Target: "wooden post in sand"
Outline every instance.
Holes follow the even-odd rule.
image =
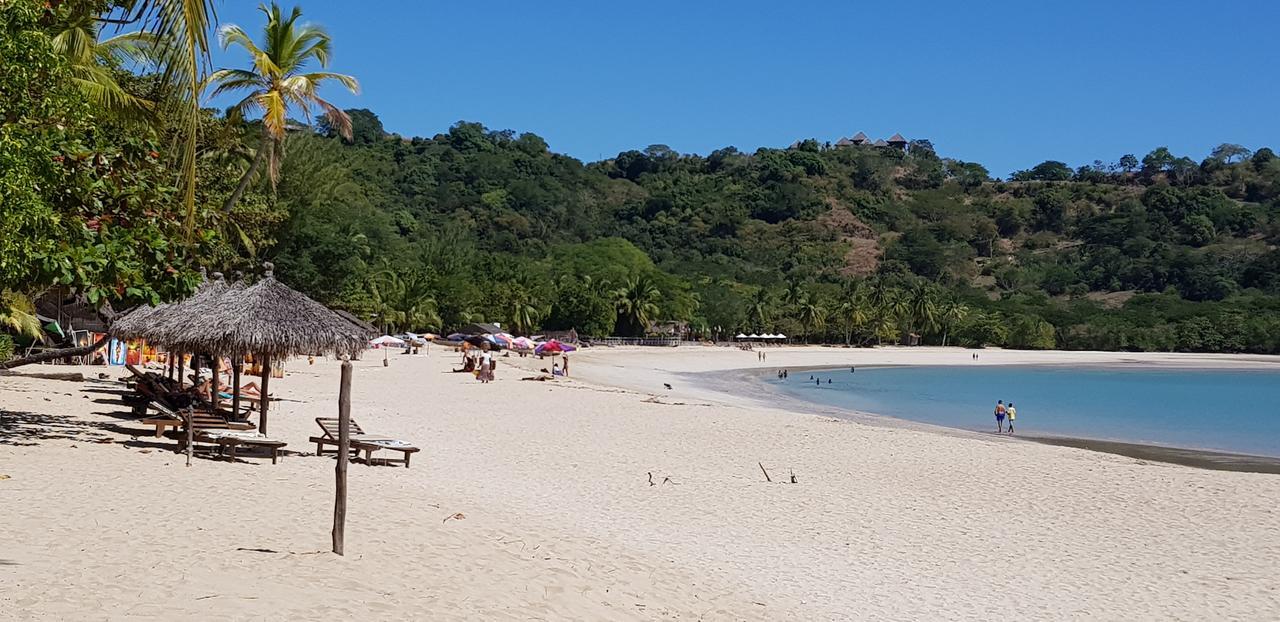
[[[177,382],[178,389],[182,389],[183,385],[183,375],[185,368],[185,356],[180,352],[178,353]]]
[[[237,356],[232,363],[233,387],[232,410],[233,418],[240,419],[240,390],[241,384],[242,358]]]
[[[344,555],[345,522],[347,493],[347,475],[350,441],[349,436],[352,365],[344,354],[341,369],[340,391],[338,403],[339,417],[339,429],[338,450],[335,471],[336,482],[335,493],[334,520],[332,535],[333,553]]]
[[[214,354],[211,357],[211,370],[210,403],[212,404],[216,412],[220,404],[220,396],[219,381],[221,356]]]
[[[262,371],[260,389],[261,394],[259,408],[260,417],[259,430],[263,435],[267,434],[268,396],[268,386],[271,373],[271,360],[269,355],[262,355],[263,358],[261,368]]]
[[[194,412],[193,407],[188,406],[186,413],[186,466],[190,468],[193,454],[194,434]]]

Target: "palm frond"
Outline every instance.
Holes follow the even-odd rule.
[[[118,118],[136,121],[154,121],[155,106],[154,102],[134,96],[123,89],[108,70],[100,66],[92,65],[88,66],[73,67],[72,80],[86,99],[98,109]]]
[[[202,73],[207,67],[209,55],[208,32],[216,17],[212,0],[143,0],[136,5],[134,12],[147,25],[145,29],[155,34],[159,44],[154,54],[162,68],[165,82],[175,86],[174,106],[182,121],[181,135],[184,140],[181,157],[181,171],[188,235],[193,230],[195,213],[196,153],[198,127],[201,113],[200,107],[202,80]]]
[[[158,39],[154,33],[139,31],[117,35],[97,42],[98,52],[102,56],[112,58],[124,64],[149,66],[157,64],[156,51],[160,43]]]
[[[315,88],[326,81],[332,80],[340,83],[352,93],[358,95],[360,91],[360,86],[358,80],[354,77],[349,75],[330,72],[312,72],[298,76],[306,78]]]

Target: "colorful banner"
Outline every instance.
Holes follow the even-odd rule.
[[[113,338],[110,341],[108,351],[108,365],[114,365],[121,366],[126,364],[127,360],[128,347],[126,343]]]

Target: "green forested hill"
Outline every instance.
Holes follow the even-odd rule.
[[[385,134],[373,112],[355,110],[353,141],[300,132],[288,139],[276,203],[289,218],[268,236],[277,241],[268,251],[290,283],[331,304],[346,307],[402,329],[446,328],[477,319],[501,321],[520,330],[574,327],[587,334],[639,334],[656,321],[686,322],[700,336],[779,331],[813,341],[864,343],[897,341],[914,332],[926,343],[1106,349],[1280,352],[1280,161],[1271,150],[1224,145],[1200,163],[1162,150],[1075,169],[1048,161],[998,182],[981,165],[943,158],[924,140],[906,152],[882,147],[834,147],[808,139],[788,149],[761,149],[749,155],[730,147],[704,155],[681,155],[659,144],[590,165],[549,151],[542,138],[462,122],[436,137],[407,139]]]

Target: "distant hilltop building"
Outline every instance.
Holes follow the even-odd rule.
[[[899,133],[895,133],[889,139],[878,139],[873,141],[863,132],[860,131],[851,137],[845,138],[841,138],[833,145],[838,148],[870,146],[871,147],[892,148],[906,152],[908,149],[909,141]],[[797,141],[791,145],[792,149],[798,148],[803,141]]]

